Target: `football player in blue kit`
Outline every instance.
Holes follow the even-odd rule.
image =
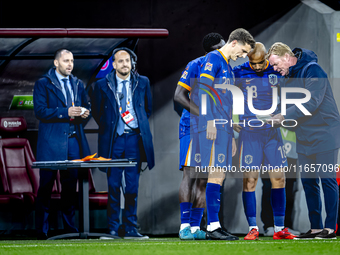
[[[233,68],[237,86],[240,87],[244,95],[245,114],[239,116],[240,122],[234,126],[235,131],[240,131],[239,141],[240,168],[243,172],[243,194],[242,194],[244,209],[249,226],[249,232],[243,240],[254,240],[258,239],[259,235],[258,227],[256,223],[256,201],[255,190],[261,168],[268,170],[272,186],[271,191],[271,202],[273,211],[275,230],[273,239],[293,239],[295,236],[290,233],[284,226],[285,210],[286,201],[285,192],[285,175],[283,170],[287,165],[287,160],[284,149],[281,133],[279,128],[274,128],[269,124],[264,121],[258,119],[256,115],[249,110],[248,93],[251,93],[252,104],[256,110],[267,110],[272,108],[273,96],[272,88],[278,87],[280,74],[273,69],[265,58],[266,50],[262,43],[257,42],[255,48],[248,55],[249,61]]]
[[[229,63],[230,59],[235,61],[240,57],[245,58],[255,45],[255,41],[250,33],[244,29],[240,28],[235,30],[230,34],[227,44],[223,46],[220,50],[213,51],[206,55],[201,65],[199,85],[200,114],[198,127],[201,158],[201,169],[208,169],[209,171],[206,189],[207,221],[207,238],[215,240],[238,240],[239,238],[232,235],[222,228],[219,220],[220,200],[221,187],[225,178],[225,172],[232,167],[232,156],[235,155],[237,149],[233,135],[233,128],[228,124],[223,124],[215,125],[215,120],[219,119],[231,121],[232,117],[232,94],[224,85],[234,85],[234,76],[231,67]]]
[[[180,162],[179,169],[183,171],[183,178],[180,185],[179,195],[181,218],[181,224],[179,234],[180,240],[202,240],[206,239],[206,233],[199,229],[205,206],[205,193],[207,178],[196,178],[190,174],[194,172],[195,166],[199,166],[199,152],[197,134],[197,115],[199,115],[199,107],[197,106],[198,90],[196,80],[199,76],[200,67],[204,56],[202,56],[190,62],[189,62],[182,74],[175,91],[174,100],[184,108],[181,117],[179,127],[180,151]],[[217,33],[208,33],[203,40],[203,47],[206,53],[222,47],[225,43],[223,37]],[[194,183],[196,187],[194,189]]]

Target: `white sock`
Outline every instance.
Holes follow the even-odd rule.
[[[323,229],[328,231],[328,234],[330,234],[334,232],[334,229],[325,228]]]
[[[319,233],[324,229],[313,229],[311,233],[315,234],[313,233]]]
[[[273,231],[277,232],[282,231],[284,228],[284,226],[275,226],[275,230]]]
[[[258,226],[249,226],[249,232],[254,228],[258,231],[259,230]]]
[[[219,228],[221,228],[220,222],[218,221],[216,222],[210,222],[210,231],[213,231]]]
[[[188,223],[184,223],[180,225],[180,231],[186,228],[186,227],[190,227],[190,224]]]
[[[200,227],[198,226],[193,226],[195,227],[191,227],[191,233],[195,233],[197,231],[195,230],[200,230]]]

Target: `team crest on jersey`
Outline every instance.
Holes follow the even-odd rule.
[[[184,71],[181,77],[181,78],[186,79],[188,74],[188,72],[186,71]]]
[[[209,62],[207,62],[204,68],[204,70],[212,71],[213,64],[212,64]]]
[[[197,163],[200,163],[201,161],[201,157],[200,153],[196,153],[194,159]]]
[[[278,81],[278,79],[277,75],[273,74],[271,74],[267,77],[269,78],[269,83],[273,85],[277,85]]]
[[[218,160],[221,164],[222,163],[225,161],[225,155],[223,154],[218,154]]]
[[[251,155],[246,155],[245,158],[245,163],[249,165],[250,164],[253,162],[253,156]]]

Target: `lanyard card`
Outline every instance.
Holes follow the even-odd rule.
[[[132,115],[129,111],[127,111],[121,114],[121,115],[125,123],[127,124],[134,120],[133,116]]]

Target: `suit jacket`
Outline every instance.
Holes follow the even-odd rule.
[[[41,161],[64,160],[68,160],[68,138],[70,122],[70,118],[68,115],[68,110],[65,98],[62,92],[61,86],[55,74],[55,68],[51,68],[46,74],[35,83],[33,95],[34,109],[35,115],[39,121],[39,127],[37,147],[37,160]],[[90,105],[86,91],[85,91],[83,82],[76,77],[70,74],[70,82],[73,88],[75,106],[81,106],[90,109]],[[77,117],[71,122],[75,124],[76,131],[80,141],[80,155],[83,157],[90,155],[90,150],[84,131],[83,126],[87,121],[80,117]]]
[[[116,95],[117,88],[116,73],[114,69],[113,72],[109,73],[105,78],[101,79],[95,83],[92,99],[92,114],[94,118],[99,126],[98,143],[98,154],[104,157],[111,158],[112,156],[113,144],[117,136],[116,130],[120,115]],[[152,102],[149,79],[147,77],[131,73],[132,91],[132,102],[137,117],[140,134],[142,138],[141,151],[141,161],[147,161],[150,171],[154,165],[154,152],[151,132],[148,120],[151,114],[152,106]]]
[[[313,115],[306,116],[294,105],[287,108],[285,119],[292,119],[297,120],[298,124],[295,130],[297,139],[297,152],[307,155],[333,150],[340,147],[340,118],[338,110],[327,75],[317,63],[317,57],[315,53],[309,50],[296,48],[293,51],[298,59],[297,64],[289,68],[289,74],[283,80],[283,87],[300,87],[309,90],[311,94],[311,99],[302,105]],[[293,99],[302,96],[298,93],[288,93],[287,98]],[[316,62],[312,64],[308,63]],[[304,68],[307,64],[308,66]]]

